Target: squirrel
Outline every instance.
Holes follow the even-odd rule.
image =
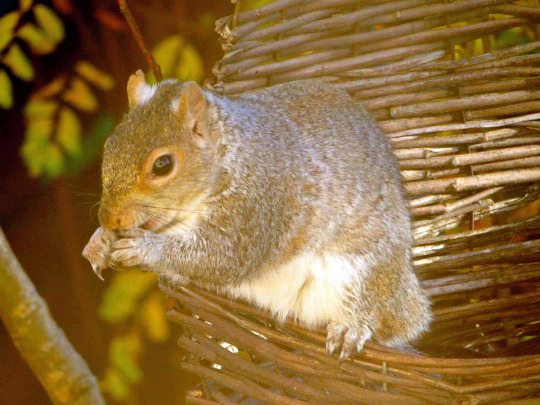
[[[331,354],[340,349],[340,360],[360,351],[371,337],[389,346],[404,347],[428,328],[431,317],[430,303],[412,268],[410,219],[403,194],[399,169],[388,140],[361,104],[345,92],[317,79],[286,83],[230,97],[200,88],[196,83],[165,80],[154,86],[147,85],[142,70],[130,76],[127,87],[129,110],[104,145],[102,171],[103,191],[98,214],[100,225],[83,252],[99,278],[106,267],[121,268],[134,266],[160,274],[175,283],[192,284],[247,301],[272,313],[278,321],[292,320],[308,328],[327,326],[327,351]]]

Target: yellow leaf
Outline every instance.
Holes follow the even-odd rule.
[[[17,36],[25,41],[29,46],[32,51],[36,54],[41,55],[48,54],[54,51],[55,47],[54,43],[46,34],[43,30],[31,23],[25,23],[17,32]]]
[[[179,35],[175,35],[165,39],[154,48],[153,54],[162,71],[163,77],[168,78],[176,78],[182,81],[190,80],[199,81],[203,79],[203,64],[202,59],[194,47],[187,43],[183,37]],[[150,84],[155,80],[153,74],[149,72],[148,76]]]
[[[18,23],[21,15],[19,11],[13,11],[6,14],[0,18],[0,51],[4,50],[9,43],[13,40],[15,34],[14,30]]]
[[[41,28],[46,34],[49,39],[56,45],[63,40],[65,36],[65,32],[63,22],[53,10],[43,4],[36,4],[33,10],[36,21]]]
[[[141,315],[142,319],[142,323],[149,339],[155,342],[162,342],[168,339],[170,331],[168,321],[166,315],[166,309],[161,295],[157,293],[152,293],[145,301],[143,306]]]
[[[76,77],[71,80],[69,88],[62,94],[62,99],[73,106],[83,111],[88,112],[93,112],[97,111],[99,106],[97,99],[88,85],[82,80]]]
[[[130,391],[130,384],[118,369],[113,367],[109,367],[106,371],[103,380],[100,381],[100,389],[104,392],[108,393],[112,398],[119,402],[124,402],[128,399]]]
[[[37,100],[41,100],[56,96],[65,88],[66,84],[66,76],[60,75],[48,84],[38,90],[37,92],[33,94],[32,98]]]
[[[133,315],[139,307],[141,298],[146,295],[150,288],[154,287],[157,281],[155,274],[133,270],[126,270],[115,274],[113,279],[105,291],[98,312],[101,319],[107,322],[113,323],[120,322]]]
[[[66,151],[68,155],[75,156],[80,156],[81,152],[81,135],[82,131],[79,119],[71,109],[65,107],[60,110],[56,133],[56,138],[59,145]]]
[[[0,107],[6,109],[10,109],[13,105],[12,84],[8,74],[4,69],[0,69]]]
[[[112,365],[118,369],[129,382],[135,383],[139,382],[142,377],[142,372],[138,365],[138,360],[141,350],[141,337],[135,333],[130,333],[125,335],[117,336],[111,342],[109,349],[109,357]]]
[[[26,118],[30,120],[35,120],[40,119],[51,118],[55,114],[58,107],[57,103],[53,101],[35,99],[33,96],[27,103],[24,109],[24,113]]]
[[[23,13],[29,10],[31,7],[33,3],[33,0],[20,0],[19,3],[19,8],[22,13]]]
[[[180,54],[180,59],[176,71],[176,77],[181,81],[201,81],[204,75],[204,68],[202,59],[200,55],[196,49],[191,45],[187,44],[182,50]]]
[[[31,81],[34,77],[34,73],[32,65],[30,61],[18,45],[14,42],[8,50],[4,57],[2,61],[13,73],[15,75],[21,79],[27,81]]]
[[[53,118],[44,118],[42,119],[35,119],[29,120],[27,125],[26,132],[26,140],[31,143],[36,142],[41,143],[45,140],[48,144],[50,138],[53,131]]]
[[[75,71],[81,76],[89,82],[97,87],[102,90],[108,91],[114,87],[114,79],[108,74],[98,69],[87,61],[79,61],[75,67]]]
[[[178,55],[185,42],[184,38],[180,35],[174,35],[165,39],[156,45],[153,51],[153,54],[156,61],[160,66],[164,78],[171,78],[175,69],[175,65],[178,60]]]

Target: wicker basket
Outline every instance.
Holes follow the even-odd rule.
[[[391,141],[400,164],[413,220],[415,267],[434,304],[435,319],[429,334],[417,345],[421,353],[408,353],[368,342],[362,354],[342,363],[324,353],[324,331],[308,331],[291,324],[275,325],[267,313],[196,288],[161,288],[178,303],[169,318],[183,326],[179,345],[189,353],[181,367],[202,377],[202,389],[190,392],[187,402],[196,404],[254,402],[285,404],[313,403],[394,404],[540,404],[540,222],[538,198],[540,193],[540,82],[538,24],[540,8],[529,1],[468,0],[441,2],[427,0],[379,1],[321,0],[278,0],[266,6],[219,20],[217,25],[226,55],[215,67],[216,80],[209,85],[223,94],[234,94],[282,82],[321,76],[338,87],[347,89],[372,112]],[[492,44],[502,44],[509,29],[529,35],[529,42],[491,50]]]

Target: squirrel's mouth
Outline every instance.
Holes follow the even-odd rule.
[[[157,215],[159,216],[154,216],[149,219],[140,226],[140,228],[154,232],[159,233],[173,226],[179,222],[176,217],[171,217],[161,216]]]

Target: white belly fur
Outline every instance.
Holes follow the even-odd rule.
[[[267,270],[265,274],[258,279],[225,288],[228,293],[234,297],[244,299],[260,307],[271,311],[280,322],[290,319],[309,327],[323,326],[330,321],[344,319],[345,303],[348,289],[354,281],[356,286],[366,273],[368,265],[363,259],[332,255],[304,255],[276,268]]]

